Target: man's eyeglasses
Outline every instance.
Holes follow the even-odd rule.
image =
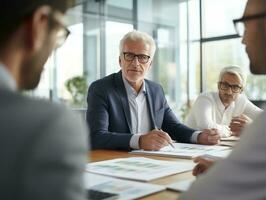
[[[59,16],[59,13],[57,16],[57,13],[53,13],[51,16],[50,20],[54,23],[55,23],[60,26],[60,28],[57,32],[55,48],[58,48],[62,46],[66,40],[70,33],[70,32],[66,26],[65,27],[63,20],[62,21],[62,17]]]
[[[243,36],[245,31],[245,27],[244,22],[256,19],[258,19],[266,17],[266,13],[262,13],[258,14],[250,16],[245,16],[241,18],[233,20],[234,26],[237,33],[241,38]]]
[[[57,32],[56,47],[57,48],[61,47],[63,45],[70,33],[70,32],[65,26],[61,26],[63,27]]]
[[[219,82],[218,85],[219,85],[219,89],[224,90],[228,90],[230,87],[232,91],[234,93],[240,93],[242,90],[242,86],[238,85],[233,85],[229,84],[226,82]]]
[[[136,56],[139,62],[140,63],[145,64],[149,61],[150,57],[150,56],[143,54],[136,54],[128,52],[123,52],[124,58],[126,61],[133,61],[135,58]]]

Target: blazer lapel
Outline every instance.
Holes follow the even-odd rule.
[[[152,93],[149,86],[148,82],[146,81],[145,83],[147,95],[147,103],[149,108],[151,120],[151,126],[155,129],[157,129],[158,128],[156,124],[155,117],[154,108],[154,104],[152,98],[153,100],[152,95]]]
[[[118,95],[119,95],[124,112],[126,119],[127,123],[131,133],[132,133],[132,129],[131,118],[129,105],[125,88],[122,78],[122,73],[121,71],[115,74],[115,83],[117,90]]]

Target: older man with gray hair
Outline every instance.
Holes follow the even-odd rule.
[[[172,110],[168,105],[161,85],[146,79],[145,76],[151,68],[153,58],[156,48],[153,38],[147,34],[139,31],[133,30],[125,35],[120,42],[120,48],[119,63],[122,70],[117,73],[112,74],[91,84],[88,93],[88,104],[87,121],[91,130],[92,145],[93,149],[114,149],[127,150],[134,149],[157,150],[171,143],[172,139],[179,142],[207,144],[216,144],[220,138],[216,130],[207,129],[202,131],[197,131],[186,126],[179,122]]]
[[[240,68],[236,66],[230,66],[222,69],[219,76],[218,88],[218,92],[207,92],[199,95],[199,96],[195,102],[189,115],[186,124],[191,127],[196,129],[200,129],[213,128],[217,129],[221,137],[229,137],[230,135],[234,135],[239,136],[243,128],[246,124],[251,122],[256,116],[262,112],[262,110],[249,101],[246,96],[241,92],[243,92],[246,80],[246,76]]]

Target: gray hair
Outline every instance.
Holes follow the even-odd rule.
[[[150,46],[150,55],[152,59],[154,55],[156,50],[156,47],[154,39],[149,35],[147,33],[135,30],[131,30],[133,31],[127,33],[120,41],[119,50],[120,50],[120,54],[122,54],[123,48],[126,41],[141,41]]]
[[[245,86],[246,80],[246,75],[240,67],[236,66],[228,66],[230,67],[226,67],[221,70],[219,77],[219,81],[221,81],[224,75],[229,73],[230,74],[236,75],[242,82],[242,85]]]

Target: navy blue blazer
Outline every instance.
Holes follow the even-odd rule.
[[[124,84],[122,78],[122,71],[112,74],[94,82],[89,87],[87,99],[88,106],[87,115],[87,122],[91,131],[91,137],[92,149],[113,149],[130,150],[130,140],[133,134],[132,133],[130,109]],[[168,105],[162,87],[156,83],[145,79],[146,94],[150,115],[152,128],[160,128],[171,136],[172,139],[179,142],[190,143],[191,136],[195,130],[188,127],[179,122],[175,115]]]

